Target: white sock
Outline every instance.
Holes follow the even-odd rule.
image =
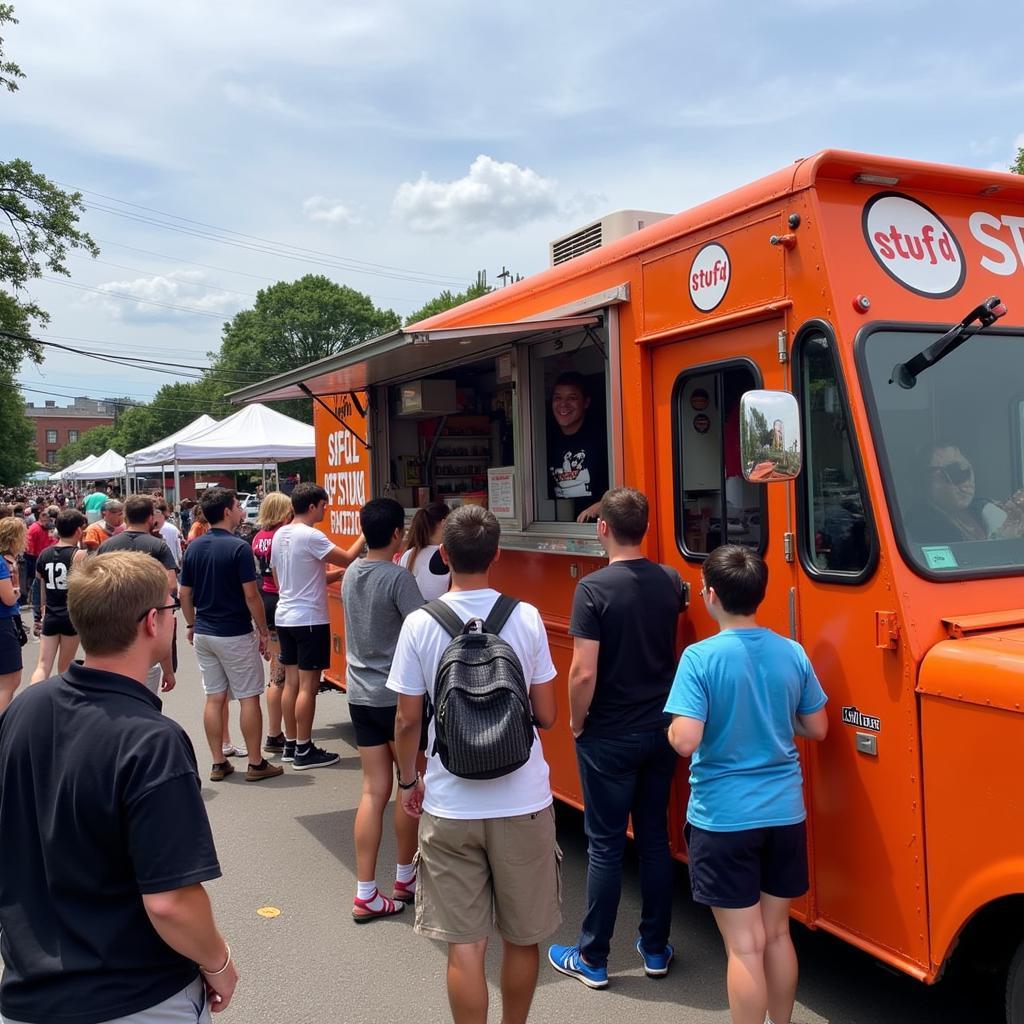
[[[357,881],[357,898],[363,901],[368,901],[365,908],[372,911],[380,910],[384,905],[379,893],[375,879],[368,882]]]
[[[409,864],[398,864],[396,868],[396,881],[405,884],[415,881],[416,873],[414,864]]]
[[[290,738],[286,736],[285,737],[285,741],[290,743],[294,743],[297,741],[293,738]]]

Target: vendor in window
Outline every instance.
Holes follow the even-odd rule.
[[[607,431],[596,415],[590,413],[591,401],[584,376],[576,372],[564,372],[555,380],[551,400],[551,411],[554,424],[549,427],[547,441],[547,459],[549,479],[549,497],[555,500],[559,520],[573,518],[578,524],[597,519],[601,498],[609,485]]]

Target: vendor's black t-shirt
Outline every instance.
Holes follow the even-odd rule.
[[[67,590],[72,561],[78,549],[71,545],[55,545],[44,550],[37,559],[36,571],[42,580],[42,586],[45,592],[45,605],[47,614],[65,616],[67,612]]]
[[[141,895],[174,890],[221,876],[201,791],[194,750],[183,728],[161,714],[161,701],[135,679],[72,665],[65,674],[27,689],[0,717],[0,778],[4,779],[0,808],[0,943],[5,969],[0,985],[0,1012],[5,1018],[36,1024],[95,1024],[155,1007],[197,978],[198,966],[169,948],[155,931],[145,911]]]
[[[114,551],[137,551],[146,553],[157,559],[167,569],[173,571],[177,570],[177,564],[169,547],[163,539],[146,532],[131,530],[127,530],[103,542],[98,549],[98,553],[108,553]]]
[[[600,641],[595,693],[583,728],[587,735],[612,736],[664,728],[669,723],[664,708],[676,669],[675,637],[678,617],[683,607],[681,578],[674,569],[640,558],[615,562],[583,578],[576,588],[569,630],[571,636]]]
[[[243,584],[258,579],[251,546],[240,538],[220,528],[214,528],[189,544],[183,558],[179,584],[192,588],[192,597],[195,608],[195,634],[229,637],[245,635],[253,631],[252,617],[245,600]]]
[[[608,436],[596,417],[588,413],[578,431],[571,435],[565,435],[555,423],[549,425],[547,441],[548,497],[554,499],[573,499],[577,515],[602,497],[608,487]]]

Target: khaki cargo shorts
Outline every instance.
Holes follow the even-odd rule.
[[[537,812],[506,818],[463,820],[439,818],[425,812],[420,819],[415,930],[425,936],[451,943],[472,943],[489,936],[495,928],[506,941],[516,945],[534,945],[555,932],[561,924],[561,851],[556,843],[553,805]]]

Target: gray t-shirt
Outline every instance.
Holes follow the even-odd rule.
[[[370,561],[360,558],[345,570],[342,585],[342,597],[345,621],[346,656],[346,676],[348,699],[351,704],[379,707],[393,707],[397,702],[397,694],[385,688],[402,624],[406,616],[423,605],[424,601],[414,576],[408,570],[389,561]]]

